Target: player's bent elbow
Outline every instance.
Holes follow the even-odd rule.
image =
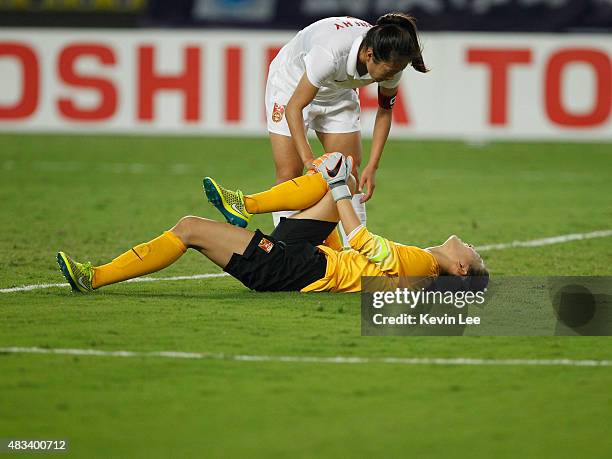
[[[285,115],[288,121],[294,114],[297,111],[296,104],[290,99],[285,108]]]
[[[288,122],[296,116],[302,117],[302,113],[304,108],[309,104],[302,104],[296,100],[292,97],[288,102],[285,108],[285,114]]]

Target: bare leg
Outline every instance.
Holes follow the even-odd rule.
[[[253,236],[254,232],[235,226],[195,216],[187,216],[182,218],[171,230],[187,247],[196,249],[220,267],[224,269],[234,253],[243,254]],[[296,214],[293,218],[311,219],[334,222],[339,221],[337,207],[329,191],[317,204]],[[349,186],[354,193],[356,186],[356,180],[351,176]]]
[[[295,147],[292,137],[282,135],[278,134],[270,133],[270,138],[276,174],[276,185],[301,176],[304,168],[303,163]],[[290,211],[283,209],[272,212],[273,226],[277,226],[282,217],[289,217],[293,215],[295,211]]]
[[[310,208],[301,211],[290,218],[303,219],[309,219],[332,222],[339,222],[339,216],[336,203],[334,201],[330,191],[328,191],[323,198]],[[349,182],[349,187],[354,194],[356,187],[356,179],[351,175]]]
[[[253,232],[242,228],[219,222],[195,216],[188,216],[182,218],[171,230],[187,247],[196,249],[220,267],[224,269],[234,253],[243,254],[253,236]]]
[[[302,174],[304,167],[302,162],[296,149],[292,138],[284,135],[270,133],[270,138],[275,166],[276,172],[276,184],[298,177]]]
[[[290,217],[294,219],[308,219],[331,222],[339,222],[339,217],[337,207],[331,195],[331,192],[328,191],[324,197],[315,205],[296,214]]]
[[[291,137],[270,133],[270,137],[274,162],[276,170],[276,184],[281,183],[292,179],[302,175],[304,167]],[[353,175],[358,178],[357,169],[361,164],[362,158],[361,135],[359,131],[349,133],[327,133],[317,132],[317,135],[323,147],[325,152],[329,152],[338,151],[342,153],[353,157]]]

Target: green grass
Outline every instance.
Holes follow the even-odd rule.
[[[522,457],[609,457],[612,444],[610,437],[612,368],[399,366],[379,364],[353,365],[0,354],[0,438],[67,438],[76,457]],[[0,295],[0,347],[12,346],[147,351],[169,350],[233,354],[330,356],[612,359],[609,337],[360,337],[359,295],[309,294],[257,294],[230,278],[115,285],[88,296],[73,295],[65,287]],[[64,282],[55,263],[55,253],[62,248],[78,259],[101,263],[171,227],[184,214],[218,217],[201,196],[201,178],[207,174],[249,193],[264,189],[274,181],[268,140],[245,139],[46,136],[0,136],[0,224],[0,288],[30,284]],[[453,232],[476,245],[612,228],[611,146],[590,144],[494,143],[478,148],[456,142],[396,142],[389,142],[378,174],[376,195],[368,207],[369,228],[396,241],[422,246],[438,243]],[[483,254],[492,275],[612,275],[610,239],[603,238],[542,247],[492,251]],[[197,253],[189,253],[158,276],[187,275],[221,271]],[[271,230],[270,216],[257,216],[252,226]]]

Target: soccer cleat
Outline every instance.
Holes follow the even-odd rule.
[[[239,190],[235,191],[228,190],[223,188],[213,179],[209,177],[205,177],[203,181],[204,190],[209,202],[215,206],[224,216],[228,223],[241,227],[246,227],[252,216],[246,209],[243,193]]]
[[[93,291],[92,280],[93,282],[94,269],[90,263],[80,263],[76,262],[63,252],[59,251],[57,255],[57,262],[64,276],[68,281],[74,292],[87,293]]]

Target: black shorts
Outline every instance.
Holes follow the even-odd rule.
[[[243,255],[234,254],[225,268],[225,271],[243,283],[246,287],[258,291],[298,291],[315,281],[324,277],[326,271],[327,263],[325,255],[315,247],[324,241],[335,228],[336,223],[305,219],[290,219],[282,218],[279,224],[271,235],[265,235],[257,229]]]

